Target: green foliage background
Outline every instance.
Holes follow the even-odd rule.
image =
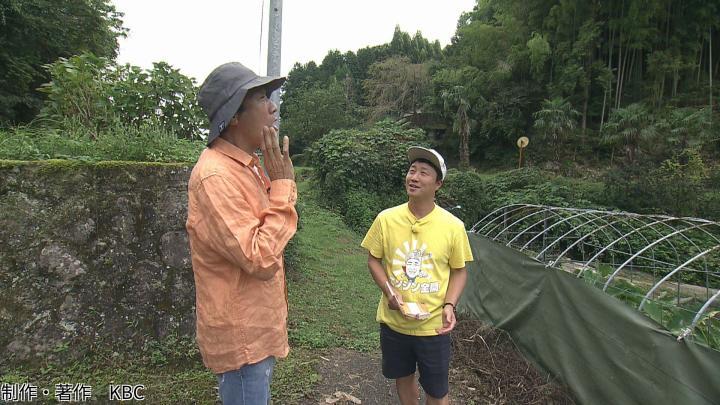
[[[407,168],[406,151],[411,144],[438,148],[452,168],[436,199],[470,226],[497,207],[515,203],[626,210],[641,213],[662,213],[720,220],[719,144],[720,2],[696,0],[477,0],[474,7],[458,17],[457,28],[447,47],[397,27],[388,43],[343,53],[332,49],[320,63],[295,64],[282,91],[282,131],[292,138],[292,153],[313,167],[300,175],[319,201],[336,212],[309,206],[305,217],[315,230],[289,245],[286,258],[299,282],[321,288],[323,300],[313,300],[317,294],[290,295],[297,311],[291,319],[290,332],[293,343],[307,350],[332,347],[336,341],[366,351],[377,341],[376,330],[361,321],[366,313],[354,313],[350,322],[338,322],[332,303],[357,297],[328,296],[325,292],[342,290],[338,285],[358,278],[326,271],[334,265],[346,272],[364,261],[360,251],[348,256],[327,254],[331,242],[356,246],[358,234],[347,235],[337,223],[341,217],[355,232],[364,233],[380,210],[406,201],[403,182]],[[161,60],[148,70],[115,63],[119,39],[126,35],[121,13],[107,0],[2,0],[0,12],[0,160],[70,159],[87,161],[118,160],[194,162],[204,147],[207,120],[197,104],[197,83]],[[144,367],[174,366],[196,355],[191,343],[174,338],[145,347],[140,375],[156,373]],[[277,380],[298,397],[316,379],[302,353],[280,368]],[[673,313],[661,298],[646,309],[649,315],[677,333],[687,322],[687,314]],[[214,400],[214,378],[203,370],[193,370],[177,384],[201,380],[203,393]],[[704,341],[717,347],[717,330],[708,321],[718,313],[712,310],[700,323]],[[518,169],[516,141],[521,135],[531,138],[522,169]],[[615,293],[620,299],[637,300],[631,286],[621,285]],[[365,283],[358,289],[365,301],[375,300],[375,286]],[[168,390],[185,399],[196,394],[167,382]],[[589,283],[607,276],[603,270],[585,274]],[[677,252],[656,250],[657,258],[670,260]],[[684,273],[682,282],[703,283],[692,274]],[[90,372],[81,365],[68,375],[81,376]],[[306,379],[292,379],[299,371]],[[712,269],[720,264],[709,259]]]
[[[0,3],[0,76],[0,125],[19,124],[30,122],[41,108],[44,98],[36,89],[43,83],[48,82],[50,76],[43,66],[56,60],[60,57],[68,57],[87,51],[101,57],[116,58],[118,47],[118,39],[126,35],[126,30],[122,26],[122,13],[118,12],[110,0],[5,0]]]

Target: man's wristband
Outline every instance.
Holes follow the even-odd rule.
[[[455,304],[448,302],[447,302],[442,305],[443,310],[446,307],[444,306],[448,306],[448,305],[452,306],[454,312],[456,309],[456,308]]]

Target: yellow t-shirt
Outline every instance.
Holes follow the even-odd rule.
[[[373,256],[382,260],[384,268],[390,282],[400,293],[405,302],[424,303],[431,315],[428,319],[418,320],[405,318],[400,312],[389,308],[387,297],[383,294],[377,309],[376,321],[386,324],[394,330],[407,335],[424,336],[437,335],[436,329],[442,326],[442,307],[448,286],[451,269],[465,268],[465,263],[473,260],[471,249],[463,222],[444,209],[436,205],[432,212],[418,220],[406,203],[383,211],[376,218],[361,244]]]

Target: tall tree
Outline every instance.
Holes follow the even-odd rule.
[[[48,81],[49,76],[43,65],[50,63],[61,57],[67,57],[88,51],[98,56],[115,58],[118,47],[118,37],[124,36],[126,31],[122,26],[121,13],[117,12],[110,0],[5,0],[0,3],[0,85],[0,124],[28,122],[36,115],[40,108],[43,98],[36,88]]]
[[[429,64],[415,64],[405,57],[392,57],[370,66],[369,77],[363,84],[368,102],[372,106],[370,119],[374,121],[388,115],[399,118],[406,114],[414,115],[421,111],[431,90],[431,77],[429,73]]]
[[[324,85],[320,83],[297,94],[292,98],[285,102],[281,110],[282,130],[292,135],[291,153],[301,153],[315,141],[333,129],[341,129],[351,127],[359,122],[354,111],[356,107],[350,99],[346,98],[344,85],[335,79]]]
[[[469,146],[471,126],[472,121],[469,114],[471,107],[466,95],[466,89],[462,86],[456,86],[451,89],[442,92],[441,97],[444,103],[444,107],[446,111],[453,111],[453,131],[459,136],[459,165],[462,170],[469,168]]]

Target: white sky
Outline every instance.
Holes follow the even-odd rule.
[[[130,30],[127,39],[121,39],[118,63],[129,63],[150,69],[154,61],[166,61],[186,75],[194,77],[199,85],[213,68],[228,61],[239,61],[260,74],[265,74],[266,67],[268,0],[210,0],[196,1],[160,0],[112,0],[117,9],[124,13],[124,26]],[[472,9],[476,0],[283,0],[282,65],[281,72],[285,76],[296,62],[306,63],[312,60],[319,64],[330,49],[355,51],[364,47],[385,43],[391,40],[396,25],[412,36],[418,30],[431,41],[438,40],[443,47],[448,44],[455,31],[457,21],[461,13]],[[262,50],[260,46],[261,13],[263,2],[265,6]]]

